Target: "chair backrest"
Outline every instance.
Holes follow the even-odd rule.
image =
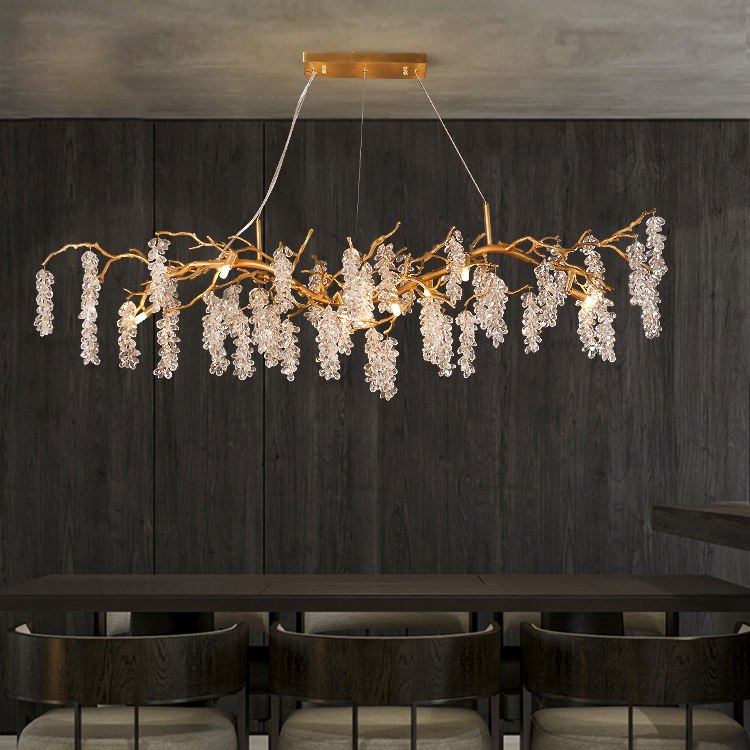
[[[354,631],[409,631],[405,634],[426,635],[465,633],[470,631],[470,618],[468,613],[458,612],[305,612],[304,617],[304,632],[312,634],[350,634]]]
[[[360,706],[390,705],[399,706],[491,696],[499,691],[499,678],[501,633],[496,623],[481,632],[454,635],[389,637],[313,635],[286,631],[278,623],[270,629],[270,688],[273,694],[314,702],[349,704]]]
[[[635,705],[658,706],[739,701],[750,697],[750,633],[700,637],[632,637],[573,634],[549,631],[524,623],[521,628],[523,686],[533,693],[557,697]]]
[[[92,705],[105,704],[143,705],[201,700],[237,693],[245,687],[248,639],[246,626],[239,625],[223,630],[185,635],[124,637],[54,636],[31,633],[24,625],[9,631],[6,665],[7,686],[10,694],[19,699],[35,703]]]

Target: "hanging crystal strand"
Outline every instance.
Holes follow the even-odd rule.
[[[222,376],[229,366],[229,362],[224,343],[228,331],[225,324],[224,307],[223,300],[219,299],[213,292],[209,292],[203,297],[206,308],[206,312],[203,318],[203,348],[209,352],[211,359],[209,371],[212,375]]]
[[[177,283],[169,277],[165,254],[170,243],[166,239],[155,237],[149,241],[148,266],[151,276],[151,281],[149,297],[153,313],[164,311],[162,317],[156,321],[156,339],[159,357],[154,373],[156,377],[170,379],[178,367],[179,345],[180,340],[178,336],[180,311],[173,309],[179,305],[177,294]]]
[[[297,339],[296,334],[299,330],[291,319],[287,318],[281,322],[280,331],[280,354],[279,358],[281,365],[281,371],[287,378],[290,382],[294,380],[294,376],[298,368],[300,351],[297,345]]]
[[[118,311],[119,317],[117,325],[119,333],[118,341],[119,353],[119,366],[123,368],[134,370],[139,362],[140,352],[136,346],[137,325],[136,320],[137,309],[135,305],[132,301],[128,300],[122,304]]]
[[[595,327],[596,329],[597,306],[595,292],[592,290],[587,290],[587,299],[583,301],[579,300],[575,303],[579,307],[578,318],[578,327],[577,331],[580,339],[583,345],[582,349],[587,355],[591,359],[595,358],[598,352],[598,347]]]
[[[40,336],[50,335],[53,331],[53,321],[54,317],[53,312],[53,293],[52,286],[54,283],[54,276],[49,270],[42,268],[36,273],[36,292],[37,314],[34,322],[34,326],[38,332]]]
[[[317,331],[316,342],[318,346],[318,355],[315,361],[320,365],[319,372],[320,376],[326,380],[338,380],[340,376],[340,364],[339,357],[341,341],[341,325],[340,320],[334,309],[330,305],[323,308],[316,306],[307,311],[306,316]]]
[[[264,359],[266,367],[270,368],[278,365],[281,358],[281,321],[277,310],[270,304],[268,292],[264,288],[256,287],[250,293],[251,320],[253,327],[252,342]]]
[[[250,321],[248,317],[240,308],[240,302],[241,288],[239,284],[235,284],[226,289],[223,296],[225,321],[228,334],[233,339],[235,350],[231,357],[234,367],[233,373],[238,379],[244,381],[255,373],[255,367],[252,356],[253,352]]]
[[[375,328],[369,328],[365,335],[365,350],[368,360],[364,367],[366,381],[369,385],[372,393],[378,392],[381,398],[388,400],[392,399],[397,393],[396,381],[397,373],[396,359],[398,355],[396,339],[379,333]]]
[[[615,304],[611,300],[601,297],[596,308],[597,316],[596,336],[597,342],[597,350],[602,360],[612,363],[616,361],[616,357],[614,348],[615,344],[615,332],[613,324],[616,314],[607,309]]]
[[[542,323],[539,318],[537,300],[536,296],[533,292],[529,291],[522,295],[522,305],[523,309],[522,324],[522,335],[524,336],[525,352],[526,354],[538,352],[541,341],[540,333],[543,327]]]
[[[478,266],[473,272],[473,286],[476,297],[474,303],[474,311],[478,325],[486,334],[496,348],[503,342],[508,330],[504,317],[508,298],[507,293],[508,289],[504,280],[488,269]]]
[[[565,287],[567,278],[565,273],[557,269],[545,259],[534,270],[537,281],[538,293],[536,297],[538,310],[537,315],[542,327],[556,327],[558,308],[564,305],[567,297]]]
[[[294,300],[292,292],[292,281],[293,265],[290,259],[293,254],[289,247],[281,246],[274,253],[272,267],[274,274],[273,291],[274,289],[274,303],[280,313],[286,312],[294,307]]]
[[[458,364],[465,378],[470,377],[475,371],[473,364],[475,357],[477,319],[469,310],[464,310],[456,316],[456,322],[461,332],[459,336],[459,357]]]
[[[448,259],[448,270],[446,286],[446,295],[451,304],[454,305],[459,302],[463,295],[462,286],[462,276],[463,270],[466,265],[467,256],[464,251],[462,234],[458,231],[454,231],[447,243],[445,249],[446,255]]]
[[[642,324],[645,336],[650,339],[658,337],[661,331],[661,318],[659,309],[660,299],[658,288],[660,280],[668,270],[662,255],[666,237],[660,233],[665,223],[664,218],[653,216],[646,221],[646,248],[638,239],[626,249],[631,272],[629,281],[630,303],[641,307]]]
[[[81,356],[85,364],[99,365],[97,331],[97,308],[99,293],[101,286],[97,276],[98,266],[98,255],[92,251],[88,250],[82,256],[81,260],[84,271],[82,286],[81,311],[78,318],[82,320],[81,335]]]
[[[378,297],[378,310],[382,313],[391,313],[393,305],[399,302],[397,286],[399,276],[395,264],[395,255],[392,244],[382,244],[376,249],[375,262],[375,267],[380,277],[380,281],[375,290]]]
[[[423,339],[423,358],[428,362],[436,365],[439,369],[439,375],[447,377],[451,375],[455,365],[450,361],[453,355],[452,328],[452,322],[450,317],[442,313],[439,302],[433,297],[419,299],[422,306],[420,314],[420,329]]]
[[[361,258],[359,252],[350,246],[344,251],[342,261],[342,269],[344,281],[343,288],[343,311],[353,328],[373,320],[374,305],[373,300],[375,288],[372,276],[373,270],[369,263],[361,263]]]

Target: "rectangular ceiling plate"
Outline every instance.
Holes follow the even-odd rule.
[[[337,52],[303,52],[304,73],[309,78],[314,69],[318,75],[325,78],[361,78],[410,79],[426,77],[427,57],[426,53],[359,53]]]

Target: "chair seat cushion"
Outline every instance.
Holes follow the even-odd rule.
[[[224,712],[208,708],[178,707],[144,707],[139,709],[140,750],[237,750],[236,732],[231,716]],[[84,750],[131,750],[133,746],[134,712],[131,707],[107,707],[85,708],[82,712],[82,734]],[[51,710],[31,722],[21,733],[18,750],[71,750],[74,746],[74,710],[65,708]]]
[[[417,710],[418,744],[419,750],[491,750],[490,736],[486,724],[477,712],[466,709],[439,707],[422,707]],[[352,712],[351,708],[309,708],[295,711],[283,725],[280,739],[279,750],[303,750],[342,749],[351,750]],[[360,750],[407,750],[410,746],[410,709],[406,707],[369,707],[359,709],[358,723],[359,745]]]
[[[534,713],[532,721],[532,750],[577,750],[583,748],[627,748],[627,707],[577,707],[544,709]],[[633,712],[634,733],[636,747],[643,750],[685,750],[686,711],[681,708],[635,708]],[[694,750],[749,750],[750,742],[744,729],[730,717],[718,711],[705,709],[695,709],[693,713],[694,739]]]

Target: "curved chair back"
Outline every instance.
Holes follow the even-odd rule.
[[[248,636],[246,626],[237,625],[223,630],[185,635],[112,637],[51,636],[31,633],[25,625],[9,630],[6,670],[8,690],[17,699],[36,703],[91,706],[101,704],[138,706],[204,700],[240,692],[244,689],[247,670]]]
[[[522,680],[525,688],[535,694],[592,701],[645,706],[685,705],[742,701],[750,696],[750,633],[700,637],[617,637],[550,632],[524,622],[522,626]]]
[[[363,634],[369,635],[371,630],[376,635],[385,634],[394,635],[397,633],[381,631],[402,631],[406,635],[429,635],[464,633],[470,632],[470,617],[468,613],[458,612],[321,612],[313,611],[304,613],[304,633],[313,634]]]
[[[466,634],[394,637],[313,635],[286,631],[277,624],[271,628],[270,678],[272,694],[313,702],[349,704],[357,706],[412,706],[416,704],[493,696],[499,692],[501,631],[495,623],[484,631]]]

